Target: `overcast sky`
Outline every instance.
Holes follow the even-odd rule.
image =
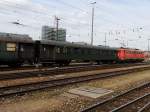
[[[18,33],[23,34],[28,34],[35,39],[39,39],[41,36],[41,29],[42,25],[47,25],[54,26],[54,17],[57,16],[61,19],[60,22],[60,27],[67,29],[67,40],[70,41],[76,41],[76,42],[80,41],[90,43],[91,19],[91,10],[92,6],[90,3],[94,1],[90,0],[0,0],[0,32]],[[95,5],[94,38],[94,45],[104,45],[105,37],[105,33],[107,38],[107,45],[115,47],[120,47],[123,43],[129,47],[142,49],[146,50],[148,46],[148,38],[150,38],[150,0],[94,0],[98,3]],[[10,23],[16,21],[26,26],[21,26]]]

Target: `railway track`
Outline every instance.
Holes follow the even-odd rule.
[[[102,102],[98,102],[94,105],[83,110],[80,112],[149,112],[150,110],[148,110],[150,106],[150,82],[147,83],[142,85],[141,85],[138,87],[132,89],[126,92],[112,98],[110,98]]]
[[[33,91],[49,88],[61,87],[67,85],[77,83],[93,80],[99,79],[103,78],[116,76],[130,73],[137,71],[149,69],[150,67],[150,66],[144,66],[142,67],[136,67],[128,69],[125,69],[123,68],[119,70],[103,73],[92,74],[88,75],[76,76],[64,78],[60,78],[46,81],[30,83],[19,85],[5,87],[1,87],[0,90],[0,96],[1,98],[12,95],[15,95],[27,93]]]
[[[138,112],[149,112],[150,110],[150,102],[148,103],[141,108]]]
[[[39,69],[46,69],[50,68],[61,67],[57,65],[46,66],[48,67],[40,65],[37,67],[34,65],[23,65],[25,66],[17,67],[12,67],[4,66],[0,66],[0,71],[4,71],[3,72],[7,71],[11,71],[22,70],[26,70]],[[84,66],[88,65],[92,65],[89,63],[71,63],[73,64],[69,65],[69,67],[83,66],[86,65]],[[62,68],[65,68],[67,66],[62,66]]]
[[[81,72],[86,71],[100,70],[104,69],[119,68],[126,67],[135,66],[142,65],[146,65],[148,64],[139,63],[137,64],[122,64],[106,65],[88,65],[71,67],[57,68],[43,69],[39,69],[26,71],[10,72],[4,72],[6,73],[1,72],[0,75],[0,81],[5,80],[19,79],[24,78],[33,77],[50,76],[62,74],[69,73]]]
[[[35,68],[35,66],[29,65],[25,66],[19,67],[12,67],[4,66],[0,66],[0,71],[5,72],[3,71],[8,71],[21,70],[31,69]]]

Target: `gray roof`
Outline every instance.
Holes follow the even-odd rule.
[[[118,48],[107,47],[103,46],[93,46],[88,44],[82,45],[84,44],[79,44],[72,42],[64,42],[60,41],[46,40],[40,40],[41,44],[55,45],[53,46],[57,45],[55,46],[62,46],[71,47],[84,48],[88,48],[101,49],[105,49],[103,50],[107,49],[108,51],[108,49],[113,50],[117,50]]]
[[[7,33],[9,34],[4,33],[3,35],[1,32],[0,37],[0,41],[14,42],[18,42],[27,43],[32,43],[33,42],[32,38],[27,35],[23,35],[11,34]]]

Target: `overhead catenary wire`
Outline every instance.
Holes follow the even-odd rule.
[[[23,11],[27,12],[28,11],[28,12],[31,12],[35,14],[42,15],[43,18],[43,14],[46,17],[46,15],[49,15],[49,16],[55,16],[51,14],[51,12],[48,11],[47,9],[47,13],[44,13],[44,12],[35,11],[36,10],[30,9],[28,10],[28,8],[21,7],[19,5],[13,6],[12,5],[8,4],[5,3],[5,5],[7,5],[8,7],[11,7],[14,8],[18,10],[15,11],[15,13],[18,13],[18,11],[22,10]],[[74,6],[64,2],[63,1],[61,1],[62,2],[64,3],[64,5],[66,5],[68,6],[80,10],[81,12],[85,12],[85,11],[83,11],[83,9],[80,8],[80,9]],[[108,21],[109,20],[103,19],[103,20]],[[7,1],[7,3],[11,3]],[[60,1],[60,0],[57,0],[57,1]],[[2,0],[5,1],[5,0]],[[51,15],[50,14],[51,14]],[[69,18],[68,18],[69,19]],[[69,21],[70,21],[70,20]]]
[[[64,0],[56,0],[56,1],[61,3],[74,9],[76,9],[86,13],[88,14],[90,13],[85,10],[81,8],[77,7],[73,5],[63,1]]]
[[[27,11],[39,14],[41,15],[42,14],[43,15],[52,13],[50,11],[49,12],[47,8],[45,8],[47,10],[47,13],[42,12],[32,9],[27,10],[29,9],[25,7],[24,8],[21,4],[17,4],[17,3],[14,5],[9,4],[11,3],[11,2],[5,0],[1,1],[0,2],[2,3],[10,8],[15,8],[20,10]],[[55,0],[59,3],[63,3],[63,4],[75,9],[79,10],[80,12],[84,12],[89,13],[83,9],[77,7],[67,3],[60,0]],[[52,7],[56,9],[56,7],[54,6],[50,7],[52,8]],[[44,6],[45,7],[46,4],[43,4]],[[51,5],[50,4],[50,6],[51,6]]]
[[[46,16],[48,18],[50,16],[52,17],[56,14],[52,15],[54,14],[51,14],[51,12],[43,13],[45,12],[40,12],[33,10],[28,10],[28,8],[24,8],[19,6],[20,5],[14,6],[13,6],[9,4],[7,4],[5,3],[6,6],[10,8],[15,8],[17,10],[13,11],[11,9],[12,12],[21,14],[23,13],[18,11],[22,10],[23,11],[33,12],[35,14],[44,15],[45,18]],[[48,16],[46,15],[50,15]],[[5,9],[4,8],[4,10],[5,10]],[[69,19],[69,21],[70,21],[70,20]],[[43,16],[42,16],[42,17],[43,17]]]
[[[35,17],[31,18],[31,19],[35,20],[37,23],[38,25],[38,22],[41,22],[35,19],[37,19],[41,20],[38,18],[45,18],[46,22],[50,17],[50,16],[52,17],[56,14],[52,15],[54,14],[50,13],[51,11],[50,12],[48,8],[47,11],[49,12],[46,12],[35,10],[34,5],[32,10],[32,7],[30,11],[30,7],[25,7],[27,8],[22,7],[22,5],[18,4],[11,6],[13,5],[7,4],[11,2],[7,1],[8,2],[4,2],[8,8],[10,8],[8,12],[7,9],[2,10],[4,11],[0,11],[1,12],[2,12],[4,15],[6,10],[6,16],[7,15],[8,15],[7,13],[12,12],[12,14],[14,13],[18,13],[19,15],[22,14],[22,16],[25,10],[26,13],[25,14],[29,13],[33,13],[33,16]],[[61,0],[57,0],[54,2],[58,2],[61,5],[66,5],[64,6],[70,7],[77,10],[77,11],[82,12],[84,13],[82,14],[88,15],[88,14],[84,12],[88,12],[86,10],[78,7],[71,3],[66,3],[65,1]],[[66,23],[69,24],[65,26],[72,28],[73,27],[77,27],[78,25],[78,23],[77,22],[74,24],[70,24],[71,22],[75,22],[70,19],[71,18],[65,17],[67,15],[65,15],[62,20],[62,23],[63,21],[66,25]],[[103,16],[99,21],[103,21],[104,20],[112,23],[116,23],[112,21],[107,21],[110,20],[109,18],[105,17],[106,18],[105,20]],[[90,22],[86,22],[88,23],[81,23],[80,22],[81,26],[85,26],[90,24]],[[74,18],[77,20],[75,21],[79,21],[79,18]],[[99,25],[99,23],[97,20],[96,23],[97,24]],[[99,6],[95,6],[98,7],[99,10]],[[10,9],[15,8],[12,10]],[[44,3],[43,6],[45,6]],[[95,15],[98,16],[98,14]],[[5,1],[7,0],[2,0]],[[13,16],[15,15],[10,15]],[[74,29],[77,30],[79,29]],[[109,13],[108,14],[109,16]],[[29,18],[30,20],[30,17]]]
[[[66,23],[68,22],[68,24],[71,24],[67,21],[69,20],[64,20],[65,24]],[[21,13],[22,12],[18,13],[21,14]],[[34,28],[33,25],[32,28]],[[19,8],[18,6],[17,8]],[[80,24],[82,24],[81,22]],[[16,10],[16,12],[17,12],[17,11]],[[76,24],[76,26],[77,26],[77,25]],[[70,25],[70,27],[71,27],[71,26]],[[76,30],[77,30],[77,29],[76,28]]]
[[[20,4],[11,5],[10,2],[7,1],[5,2],[0,1],[3,5],[3,7],[1,6],[0,8],[3,8],[5,6],[9,8],[12,8],[10,10],[12,10],[13,7],[13,11],[22,11],[30,13],[28,12],[30,12],[41,15],[45,15],[45,16],[50,14],[51,13],[40,12],[33,9],[29,9],[20,5]],[[10,9],[6,9],[8,10]]]

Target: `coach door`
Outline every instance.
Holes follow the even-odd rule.
[[[30,60],[34,58],[34,48],[33,44],[25,43],[20,43],[19,48],[19,55],[20,59],[26,60]]]
[[[41,45],[40,53],[40,57],[41,59],[52,60],[54,59],[54,46],[48,45]]]

